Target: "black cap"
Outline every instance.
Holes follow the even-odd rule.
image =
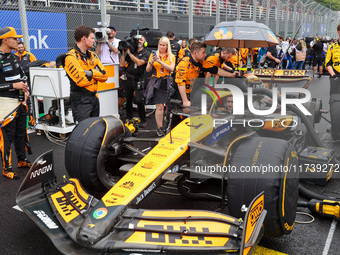
[[[113,29],[116,33],[116,28],[113,26],[108,26],[108,28]]]

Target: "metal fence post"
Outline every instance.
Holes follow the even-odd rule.
[[[19,11],[20,15],[21,24],[21,28],[23,36],[23,40],[25,44],[25,46],[28,52],[30,52],[30,44],[28,30],[27,18],[26,13],[25,0],[18,0]]]
[[[285,28],[284,37],[287,38],[288,30],[289,14],[290,14],[289,10],[289,6],[290,0],[287,0],[286,5],[286,11],[285,18],[286,16],[285,24]]]
[[[266,3],[266,24],[269,28],[269,20],[270,8],[271,10],[270,5],[270,0],[267,0]]]
[[[188,9],[189,13],[188,18],[189,19],[188,23],[189,27],[188,30],[189,38],[192,38],[193,36],[193,0],[189,0],[189,11]]]
[[[293,19],[293,33],[295,33],[296,29],[296,25],[297,21],[296,17],[297,13],[297,4],[298,4],[303,0],[300,0],[294,4],[294,8]],[[298,33],[301,34],[301,32]]]
[[[312,18],[311,25],[311,33],[312,35],[316,35],[317,34],[316,29],[317,24],[315,23],[317,23],[315,10],[319,7],[319,4],[315,4],[317,5],[312,9],[311,18]]]
[[[241,11],[241,7],[240,9],[241,4],[241,0],[237,0],[237,20],[240,20],[241,18],[241,12],[240,14]]]
[[[106,9],[106,0],[100,0],[101,17],[101,23],[104,27],[104,25],[110,25],[108,24],[107,24]]]
[[[322,25],[323,23],[322,35],[326,35],[325,25],[326,23],[326,15],[327,11],[328,11],[326,7],[325,7],[323,11],[322,12]]]
[[[153,27],[154,29],[158,29],[158,0],[153,0]]]
[[[253,19],[256,23],[256,16],[257,4],[257,0],[253,0]]]
[[[327,16],[327,25],[326,30],[327,28],[327,35],[330,36],[331,36],[331,30],[330,25],[331,27],[331,22],[332,14],[331,16],[332,11],[330,9]]]
[[[216,24],[220,23],[220,0],[217,0],[216,5]]]
[[[280,33],[279,28],[280,30],[280,18],[281,4],[281,0],[277,0],[277,7],[276,11],[277,15],[276,20],[276,27],[275,31],[277,35],[278,34]]]

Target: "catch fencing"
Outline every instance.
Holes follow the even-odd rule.
[[[138,23],[140,27],[159,28],[164,34],[169,30],[173,30],[177,36],[186,37],[194,37],[203,38],[215,24],[223,21],[244,20],[253,20],[266,24],[276,33],[285,36],[291,36],[301,24],[299,36],[327,35],[331,37],[336,37],[336,27],[339,22],[339,12],[335,12],[311,0],[191,0],[105,0],[56,0],[2,0],[0,7],[0,27],[11,26],[24,35],[24,41],[27,47],[38,59],[53,60],[61,53],[67,52],[74,44],[73,34],[76,27],[80,25],[87,25],[93,27],[98,27],[97,21],[106,21],[116,26],[118,32],[117,37],[122,39],[129,34],[130,30],[135,28]]]

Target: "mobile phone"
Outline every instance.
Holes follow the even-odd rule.
[[[152,54],[155,55],[156,55],[156,50],[152,50]]]

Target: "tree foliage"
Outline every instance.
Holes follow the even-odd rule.
[[[335,11],[340,11],[340,1],[338,0],[315,0],[316,2],[329,8],[331,5],[331,9]]]

